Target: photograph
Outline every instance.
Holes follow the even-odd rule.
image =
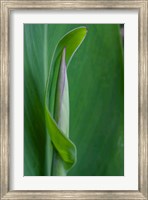
[[[0,180],[1,184],[0,199],[12,199],[19,200],[24,199],[49,200],[53,199],[76,200],[84,199],[91,200],[115,200],[128,199],[133,200],[137,199],[144,200],[148,199],[148,172],[147,167],[148,149],[147,130],[148,114],[147,110],[148,100],[148,80],[147,76],[148,60],[148,25],[147,21],[148,13],[148,0],[108,0],[104,1],[98,0],[88,1],[60,0],[56,1],[48,0],[41,1],[35,0],[0,0],[1,6],[0,16],[1,38],[1,71],[0,75],[1,83],[1,101],[0,168]]]
[[[24,135],[24,176],[124,176],[124,24],[29,24],[25,23],[23,26],[24,54]]]

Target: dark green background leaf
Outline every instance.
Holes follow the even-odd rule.
[[[70,138],[76,144],[78,154],[77,163],[69,173],[72,176],[118,176],[124,175],[124,73],[121,40],[119,32],[119,25],[105,24],[96,24],[92,25],[82,24],[78,25],[72,24],[48,25],[46,32],[45,25],[29,25],[24,26],[25,31],[24,40],[24,175],[50,175],[50,166],[51,162],[50,157],[52,153],[50,140],[46,132],[44,106],[44,100],[45,86],[52,55],[56,45],[62,36],[72,29],[81,26],[86,26],[88,30],[87,36],[79,49],[76,53],[69,66],[68,73],[70,100]]]

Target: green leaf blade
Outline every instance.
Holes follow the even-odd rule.
[[[47,89],[45,98],[46,116],[46,123],[48,128],[48,132],[51,138],[54,148],[53,168],[52,173],[54,175],[65,175],[68,171],[76,162],[76,147],[69,138],[69,94],[68,89],[67,70],[66,66],[68,65],[72,57],[82,42],[86,35],[86,28],[80,27],[69,32],[61,39],[56,48],[51,65],[51,69],[48,80],[47,85]],[[56,123],[53,123],[55,119]],[[48,103],[49,100],[49,105]]]
[[[49,68],[52,56],[55,51],[56,46],[61,37],[71,30],[80,26],[87,26],[88,32],[87,36],[80,49],[71,61],[68,71],[70,98],[70,137],[77,147],[77,162],[73,168],[68,172],[69,176],[124,176],[124,86],[124,75],[123,56],[121,53],[121,44],[119,32],[119,25],[115,24],[48,24],[46,29],[44,25],[36,24],[27,24],[25,30],[25,34],[24,49],[25,47],[24,60],[25,63],[24,68],[24,175],[31,176],[46,176],[51,175],[50,167],[52,159],[52,150],[49,152],[50,146],[53,146],[50,140],[50,135],[46,133],[46,128],[44,125],[45,117],[44,100],[45,84],[47,80]],[[47,55],[44,54],[47,47]],[[43,63],[45,59],[47,64]],[[44,43],[46,46],[42,47]]]
[[[46,113],[47,127],[50,132],[50,136],[53,143],[55,147],[57,152],[58,152],[65,164],[64,167],[66,171],[74,165],[76,161],[76,149],[75,145],[71,142],[71,140],[66,137],[64,133],[60,130],[53,118],[51,116],[49,112],[47,106],[46,109]]]
[[[64,48],[66,48],[66,64],[67,68],[74,54],[83,41],[86,35],[87,31],[88,30],[84,27],[80,27],[71,31],[64,36],[59,42],[57,46],[53,55],[53,56],[50,69],[50,74],[49,74],[47,83],[46,90],[45,100],[47,105],[49,105],[49,109],[52,115],[53,115],[54,109],[55,96],[56,86],[58,75],[61,58],[61,55]],[[50,102],[49,100],[50,98]]]
[[[44,38],[45,32],[45,28],[44,30],[45,25],[41,25],[25,24],[24,27],[24,176],[39,176],[50,175],[50,170],[52,150],[50,139],[48,135],[46,135],[44,104],[45,80],[44,74],[45,74],[44,64],[45,52],[46,50],[43,43],[46,43],[46,38]],[[47,163],[47,159],[48,161],[48,174],[46,170]],[[48,137],[48,147],[46,150],[46,143]],[[46,154],[48,154],[48,160],[46,157]]]

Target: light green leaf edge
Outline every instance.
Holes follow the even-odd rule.
[[[78,48],[80,46],[86,35],[87,31],[86,27],[80,27],[75,29],[74,29],[66,34],[59,42],[54,52],[51,64],[47,82],[45,96],[45,116],[48,133],[55,148],[59,154],[63,161],[63,164],[66,171],[67,171],[76,163],[77,155],[76,148],[72,141],[61,131],[56,122],[54,119],[54,106],[55,98],[57,83],[58,75],[60,64],[62,52],[65,47],[66,49],[66,64],[67,68],[74,54]]]

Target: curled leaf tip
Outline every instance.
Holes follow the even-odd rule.
[[[63,169],[61,175],[64,171],[66,172],[72,168],[76,162],[77,158],[77,151],[75,146],[69,138],[69,96],[68,85],[67,72],[67,68],[74,54],[84,39],[86,35],[87,31],[86,27],[81,27],[74,29],[66,34],[59,42],[55,50],[51,64],[51,72],[49,75],[49,82],[47,82],[47,88],[45,105],[46,115],[46,123],[49,134],[54,147],[57,153],[57,156],[55,156],[55,163],[56,168],[52,174],[59,174],[59,170]],[[49,99],[49,106],[48,103],[48,97]]]

